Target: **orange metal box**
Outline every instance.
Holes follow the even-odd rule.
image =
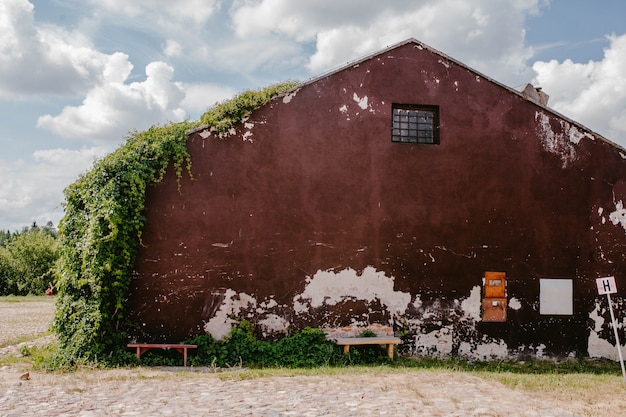
[[[487,298],[502,297],[506,297],[506,274],[503,272],[485,272],[485,277],[484,288],[485,286],[484,297]]]

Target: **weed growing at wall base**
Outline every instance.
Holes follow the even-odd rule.
[[[199,346],[190,352],[189,363],[192,366],[231,368],[239,365],[256,368],[306,368],[336,366],[378,364],[387,364],[391,362],[386,353],[386,348],[374,346],[355,346],[348,354],[344,354],[342,348],[327,340],[324,333],[319,329],[306,328],[291,335],[274,342],[259,340],[254,336],[251,324],[244,321],[231,330],[229,337],[222,341],[215,340],[209,335],[201,335],[185,342]],[[182,366],[182,358],[179,353],[159,350],[151,350],[142,357],[141,361],[133,361],[142,365],[157,366]]]

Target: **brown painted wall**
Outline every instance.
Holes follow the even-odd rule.
[[[618,211],[617,201],[626,198],[626,162],[619,148],[462,65],[413,41],[301,86],[295,94],[278,98],[256,111],[230,135],[221,138],[201,129],[188,138],[194,179],[182,178],[180,189],[172,171],[147,195],[147,220],[129,302],[130,314],[140,327],[132,335],[138,339],[179,341],[202,332],[206,323],[229,312],[266,325],[268,338],[279,321],[294,327],[376,323],[389,323],[406,332],[404,351],[461,354],[463,343],[479,356],[481,346],[505,345],[510,355],[541,350],[551,354],[588,353],[590,314],[596,307],[595,277],[614,274],[623,288],[625,232],[621,225],[610,221],[609,214]],[[391,143],[391,103],[440,105],[440,145],[420,145]],[[508,298],[520,302],[507,310],[507,322],[488,324],[475,316],[475,287],[481,288],[485,271],[506,271]],[[570,316],[539,315],[539,278],[572,278],[574,282],[574,314]],[[354,283],[367,274],[382,283],[392,279],[391,294],[369,297],[340,297],[331,280],[313,289],[318,271],[332,271],[339,287],[351,267]],[[390,308],[388,300],[409,296],[411,300],[401,314]],[[314,292],[327,302],[315,303],[302,295]],[[610,339],[609,326],[604,322],[600,337]]]

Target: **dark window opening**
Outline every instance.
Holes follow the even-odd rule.
[[[426,144],[439,144],[439,110],[437,106],[400,105],[393,104],[392,142],[396,142]]]

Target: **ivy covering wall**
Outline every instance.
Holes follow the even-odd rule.
[[[228,101],[217,104],[194,122],[187,121],[163,126],[154,126],[145,131],[131,133],[123,146],[95,163],[90,171],[82,175],[65,190],[64,215],[59,226],[60,260],[58,266],[56,287],[58,291],[55,317],[53,327],[59,342],[59,349],[54,359],[55,366],[71,366],[81,362],[110,364],[123,363],[128,354],[126,350],[126,330],[134,323],[129,323],[126,314],[126,302],[128,297],[132,270],[140,243],[142,230],[146,220],[144,213],[146,189],[160,182],[169,166],[173,168],[180,179],[182,175],[191,175],[191,161],[186,146],[187,132],[204,124],[218,134],[226,132],[246,117],[250,112],[266,103],[274,97],[294,87],[297,83],[287,82],[256,91],[247,91]]]

